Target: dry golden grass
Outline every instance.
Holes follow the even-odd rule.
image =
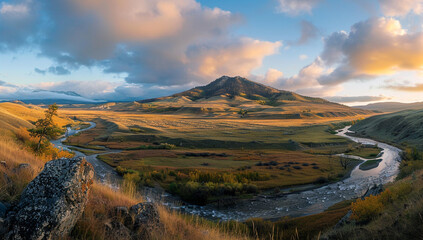
[[[0,172],[3,173],[0,177],[0,201],[6,201],[10,202],[15,201],[26,186],[43,168],[45,163],[50,160],[63,157],[70,157],[73,155],[65,151],[60,151],[52,146],[48,146],[44,154],[36,156],[31,150],[29,146],[28,147],[29,142],[36,142],[37,140],[31,137],[25,128],[19,128],[15,133],[19,140],[17,140],[13,133],[8,131],[3,130],[0,136],[0,161],[4,161],[4,164],[0,164]],[[20,167],[21,164],[28,164],[28,167]]]
[[[0,176],[0,201],[14,201],[19,195],[30,181],[41,171],[45,162],[42,158],[36,156],[24,149],[22,145],[18,144],[10,135],[3,134],[0,138],[0,161],[4,161],[6,165],[0,164],[0,172],[2,173]],[[30,164],[30,167],[16,171],[20,164]]]
[[[238,224],[230,229],[225,229],[225,224],[210,224],[198,217],[194,216],[184,216],[176,212],[173,212],[163,207],[159,207],[159,211],[161,220],[164,225],[164,232],[157,232],[153,234],[153,239],[185,240],[196,240],[200,239],[215,240],[220,240],[251,239],[245,235],[245,228],[242,227],[242,224]]]
[[[44,117],[44,109],[35,106],[29,105],[25,105],[14,103],[7,102],[3,103],[0,103],[0,119],[2,123],[2,128],[5,129],[14,130],[20,127],[24,127],[28,128],[32,127],[31,121],[32,123],[39,119]],[[54,117],[54,121],[60,126],[64,126],[68,124],[72,124],[75,122],[69,118],[58,117]]]

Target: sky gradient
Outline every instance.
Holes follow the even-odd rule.
[[[369,102],[386,101],[414,102],[423,100],[423,71],[423,0],[246,0],[109,0],[0,0],[0,100],[28,99],[61,96],[61,92],[53,94],[39,90],[55,91],[72,91],[82,96],[68,98],[107,100],[111,101],[136,100],[167,95],[193,87],[206,84],[223,75],[242,76],[280,89],[293,91],[305,95],[319,97],[349,105],[361,105]]]

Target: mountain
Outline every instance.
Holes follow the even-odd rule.
[[[383,112],[396,112],[404,110],[416,110],[423,109],[423,102],[408,103],[394,102],[381,102],[377,103],[374,103],[363,106],[354,106],[357,108],[368,110]]]
[[[405,143],[414,145],[423,150],[423,110],[405,110],[403,111],[381,115],[374,116],[360,121],[351,128],[351,130],[356,132],[360,136],[370,137],[377,140],[394,143],[401,144]]]
[[[198,114],[213,117],[219,116],[226,117],[237,117],[262,118],[292,119],[313,118],[340,117],[344,118],[354,116],[375,114],[371,111],[353,108],[319,98],[307,97],[288,91],[280,90],[240,77],[232,77],[224,76],[204,86],[198,87],[179,93],[170,96],[144,100],[128,103],[105,104],[95,107],[102,109],[109,109],[117,111],[136,111],[156,113],[189,114]],[[237,114],[243,112],[247,114]]]
[[[269,101],[274,100],[300,101],[309,102],[327,102],[326,100],[318,98],[305,97],[292,92],[280,90],[258,83],[252,81],[238,76],[234,77],[224,76],[204,86],[198,87],[176,94],[166,97],[144,100],[139,102],[144,103],[183,97],[187,98],[192,101],[196,101],[202,99],[208,99],[213,97],[226,96],[230,98],[233,98],[237,96],[252,100],[265,100]]]

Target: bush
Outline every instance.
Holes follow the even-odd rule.
[[[374,196],[372,195],[368,197],[367,196],[364,200],[358,199],[354,204],[353,202],[351,206],[352,214],[351,218],[361,223],[366,223],[374,219],[375,218],[382,212],[383,208],[383,204],[380,200],[378,196]]]

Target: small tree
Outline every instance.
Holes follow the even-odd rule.
[[[47,110],[45,112],[45,117],[36,121],[34,125],[35,125],[35,128],[29,129],[30,135],[34,137],[39,138],[39,140],[35,150],[36,152],[40,153],[43,141],[47,141],[52,139],[60,135],[61,131],[61,130],[55,123],[53,119],[54,116],[57,116],[58,106],[55,104],[49,106]]]
[[[248,111],[244,109],[240,109],[238,113],[240,116],[241,114],[241,118],[245,117],[245,116],[248,112]]]
[[[344,157],[341,157],[339,158],[341,166],[345,169],[347,169],[348,166],[352,160],[352,159]]]

